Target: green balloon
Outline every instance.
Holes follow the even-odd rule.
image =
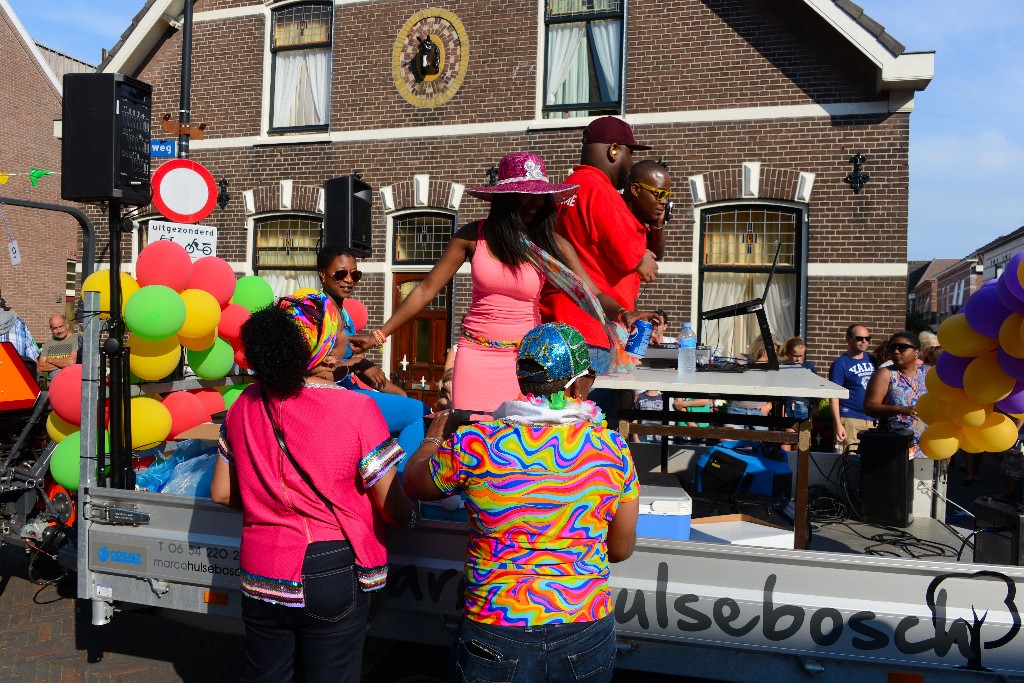
[[[66,436],[56,447],[51,455],[50,466],[50,472],[55,482],[69,490],[77,490],[80,482],[80,467],[81,431],[76,431]],[[109,433],[104,432],[105,449],[109,453]]]
[[[223,395],[225,403],[225,410],[231,407],[237,398],[248,385],[246,384],[236,384],[223,387],[219,387],[218,389]]]
[[[165,339],[177,333],[183,325],[186,314],[185,304],[180,295],[171,288],[161,285],[149,285],[140,289],[128,300],[124,310],[125,323],[132,332],[140,337],[150,340],[160,340]]]
[[[219,336],[210,347],[200,351],[186,350],[186,357],[190,368],[198,377],[209,380],[223,378],[231,369],[234,362],[234,351],[230,344]]]
[[[272,305],[274,301],[274,295],[271,286],[261,277],[253,275],[240,278],[236,284],[234,293],[230,302],[242,306],[252,313]]]

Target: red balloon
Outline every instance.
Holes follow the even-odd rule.
[[[237,347],[240,342],[241,327],[251,314],[247,309],[240,305],[236,304],[228,304],[222,311],[221,317],[218,327],[218,335],[228,341],[232,346]]]
[[[78,425],[81,423],[82,397],[82,364],[73,364],[58,371],[50,382],[49,391],[49,401],[55,412],[64,420],[70,423]]]
[[[192,390],[189,393],[193,394],[201,400],[209,416],[216,414],[225,410],[225,401],[223,396],[220,392],[213,388],[206,388],[202,389]]]
[[[162,402],[171,415],[171,428],[168,438],[172,439],[183,432],[209,420],[209,414],[200,398],[186,391],[177,391],[167,395]]]
[[[234,361],[240,368],[248,370],[249,368],[245,358],[244,351],[239,345],[233,347],[235,351],[234,356]]]
[[[365,327],[368,320],[368,312],[365,305],[361,301],[349,298],[343,302],[344,310],[348,313],[352,320],[356,333],[359,333]]]
[[[175,291],[180,292],[187,288],[192,272],[193,265],[190,256],[182,246],[169,240],[160,240],[151,243],[141,251],[136,263],[136,279],[142,287],[155,284],[167,286]]]
[[[187,288],[192,289],[201,289],[209,293],[217,300],[222,309],[229,303],[235,288],[235,274],[231,267],[224,259],[214,256],[209,256],[200,259],[192,264],[192,272]]]

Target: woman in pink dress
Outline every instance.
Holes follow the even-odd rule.
[[[636,319],[657,319],[654,313],[638,313],[624,309],[612,297],[599,293],[580,263],[572,244],[553,231],[556,223],[555,202],[567,201],[575,192],[578,186],[549,183],[542,157],[528,151],[506,154],[499,163],[497,184],[467,190],[472,195],[492,203],[488,218],[471,222],[458,230],[427,277],[411,292],[393,314],[373,335],[353,336],[353,344],[367,350],[377,346],[428,305],[467,259],[472,263],[472,301],[462,323],[454,369],[452,408],[485,413],[520,395],[515,369],[517,349],[524,335],[541,323],[539,308],[540,291],[547,277],[545,263],[555,260],[572,272],[593,293],[608,319],[620,321],[628,329]]]

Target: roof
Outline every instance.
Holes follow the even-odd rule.
[[[877,69],[876,87],[878,91],[897,90],[924,90],[934,77],[934,52],[907,52],[904,46],[887,33],[883,26],[866,15],[860,7],[850,0],[796,0],[804,3],[820,15],[843,37],[875,64]],[[180,17],[184,8],[184,0],[146,0],[117,43],[113,46],[97,70],[107,72],[134,73],[170,28],[180,29]]]
[[[930,264],[930,260],[913,260],[908,262],[907,291],[913,291],[917,286],[926,270]]]
[[[933,259],[929,264],[925,271],[919,279],[918,284],[933,280],[942,272],[964,261],[966,259]]]
[[[1024,236],[1024,225],[1010,233],[1001,236],[993,240],[972,252],[971,255],[981,255],[1015,239]]]
[[[39,50],[43,58],[52,70],[59,81],[63,82],[63,76],[67,73],[90,73],[96,71],[96,66],[77,59],[58,51],[36,42],[35,45]]]

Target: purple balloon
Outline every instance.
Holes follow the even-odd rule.
[[[935,368],[940,380],[948,386],[962,389],[964,385],[963,379],[966,368],[974,359],[972,356],[967,358],[956,356],[947,351],[945,351],[938,356]]]
[[[995,408],[1007,413],[1014,414],[1019,414],[1024,413],[1024,381],[1018,381],[1009,395],[1000,401],[995,403]]]
[[[997,293],[1004,306],[1016,312],[1024,312],[1024,286],[1020,281],[1018,267],[1024,257],[1024,252],[1020,252],[1010,259],[1006,264],[1003,272],[998,279],[997,288]]]
[[[997,348],[997,359],[1002,370],[1009,376],[1017,380],[1024,380],[1024,359],[1014,357],[1001,348]]]
[[[993,286],[997,284],[999,278],[991,278],[983,283],[981,287],[982,288]]]
[[[997,291],[998,287],[983,287],[971,295],[965,304],[963,312],[971,329],[980,334],[989,337],[998,338],[1001,325],[1012,312],[1000,301]]]

